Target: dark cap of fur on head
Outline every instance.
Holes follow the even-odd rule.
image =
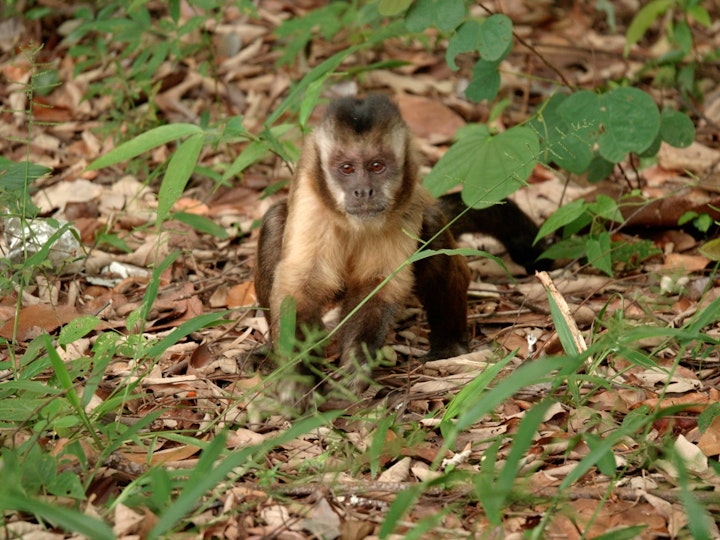
[[[372,94],[366,98],[348,97],[341,98],[330,103],[325,118],[324,122],[334,122],[337,128],[349,129],[356,134],[362,134],[374,129],[387,130],[391,129],[403,121],[398,108],[387,96],[380,94]]]

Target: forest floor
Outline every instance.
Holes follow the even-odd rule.
[[[327,41],[316,35],[294,63],[276,67],[285,43],[273,33],[281,20],[307,13],[324,2],[258,1],[258,17],[247,17],[232,8],[206,27],[215,73],[200,72],[207,50],[155,69],[150,102],[140,94],[129,111],[113,110],[113,95],[88,95],[88,89],[106,78],[124,92],[112,41],[107,62],[88,70],[69,54],[64,34],[75,10],[67,6],[44,18],[4,22],[0,47],[0,155],[15,162],[28,160],[53,170],[33,183],[32,199],[42,215],[72,222],[88,255],[68,273],[43,265],[23,289],[0,290],[0,335],[10,346],[0,348],[0,416],[4,474],[9,475],[8,451],[21,448],[23,494],[103,519],[119,538],[143,537],[175,507],[178,493],[204,481],[192,472],[206,468],[233,455],[245,455],[173,522],[174,538],[365,538],[377,535],[390,518],[398,535],[425,533],[426,538],[519,538],[540,526],[544,538],[596,538],[618,528],[629,538],[687,538],[690,494],[714,520],[720,519],[720,417],[698,420],[720,397],[719,317],[707,313],[700,330],[710,341],[685,343],[673,331],[690,329],[720,295],[715,262],[698,250],[711,237],[677,223],[686,211],[712,215],[720,205],[720,79],[717,62],[698,74],[704,100],[686,101],[671,91],[642,86],[659,100],[686,109],[697,126],[696,142],[685,150],[662,146],[655,163],[627,163],[608,180],[595,185],[540,166],[514,198],[539,224],[562,204],[607,193],[615,198],[634,189],[654,201],[633,212],[615,240],[649,240],[658,250],[654,256],[630,258],[609,277],[578,261],[557,262],[550,274],[588,345],[641,329],[664,329],[633,343],[618,342],[591,359],[576,383],[553,388],[543,379],[513,392],[458,433],[449,448],[441,419],[455,401],[461,390],[493,366],[502,365],[489,387],[499,387],[528,363],[564,355],[543,283],[507,258],[501,244],[483,237],[462,237],[462,243],[498,254],[511,274],[487,258],[473,258],[469,321],[472,352],[461,357],[422,363],[419,358],[427,348],[428,325],[418,305],[409,303],[387,343],[393,362],[377,370],[376,385],[343,414],[291,439],[273,439],[304,423],[288,421],[263,385],[268,370],[256,370],[251,356],[266,344],[267,323],[255,304],[252,280],[258,220],[284,190],[264,198],[265,189],[292,176],[292,167],[273,154],[222,186],[209,174],[195,174],[174,209],[207,218],[227,233],[216,237],[174,218],[155,228],[159,181],[152,173],[174,153],[173,144],[160,146],[131,164],[88,171],[91,162],[156,123],[199,123],[224,116],[242,115],[245,127],[255,133],[306,71],[348,45],[342,33]],[[522,2],[499,2],[527,47],[517,44],[503,66],[501,95],[508,105],[492,125],[499,131],[526,120],[555,88],[558,72],[576,87],[592,89],[608,80],[636,77],[645,60],[660,53],[662,40],[644,40],[623,58],[624,36],[636,2],[616,1],[617,32],[612,32],[593,2]],[[397,39],[351,56],[342,66],[344,73],[377,62],[400,60],[406,64],[330,80],[324,96],[377,91],[393,95],[416,138],[426,173],[449,146],[458,127],[489,119],[490,109],[462,98],[470,65],[453,72],[446,65],[442,44]],[[77,338],[63,340],[53,351],[66,363],[72,385],[45,395],[33,383],[60,388],[58,369],[44,362],[40,335],[58,333],[87,314],[99,317],[101,325]],[[27,510],[3,510],[7,537],[64,538],[68,535]],[[44,44],[35,61],[57,73],[57,86],[34,99],[33,124],[29,126],[27,83],[37,68],[19,48],[31,42]],[[31,472],[39,455],[54,457],[53,479],[68,471],[79,477],[84,495],[61,496]],[[119,442],[109,453],[81,424],[71,407],[52,406],[54,396],[70,396],[70,390],[89,399],[85,405],[101,439]],[[549,393],[554,397],[521,457],[511,455],[524,419]],[[199,163],[210,170],[231,162],[246,148],[245,143],[204,148]],[[503,493],[494,512],[491,491],[503,489],[497,476],[509,459],[518,466],[511,492]],[[606,442],[612,466],[600,459],[576,479],[572,471]],[[718,10],[714,26],[697,35],[698,47],[720,48]],[[157,295],[141,326],[135,317],[149,294]],[[638,409],[656,414],[636,429],[630,425]],[[156,282],[157,292],[147,290],[154,268],[169,260]],[[401,492],[415,496],[402,513],[397,500]],[[125,346],[109,346],[101,336],[121,336]],[[258,455],[236,453],[258,444]],[[670,455],[683,455],[685,466],[679,468]],[[100,344],[111,352],[103,364]]]

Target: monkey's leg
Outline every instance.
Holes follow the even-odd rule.
[[[431,348],[425,359],[447,358],[468,352],[467,339],[467,291],[470,280],[470,271],[463,256],[436,255],[418,261],[414,264],[415,282],[415,293],[425,308],[430,326],[430,342]],[[445,217],[438,207],[430,207],[425,211],[422,233],[423,240],[431,238],[446,225]],[[452,234],[445,230],[429,243],[428,248],[436,250],[443,249],[452,249],[457,247]]]
[[[462,256],[437,255],[415,262],[416,295],[425,308],[430,328],[430,352],[423,358],[427,360],[453,357],[468,352],[467,337],[467,292],[469,281],[469,270]]]
[[[338,331],[338,343],[340,347],[341,355],[339,375],[342,379],[342,386],[357,396],[370,385],[373,366],[372,363],[385,342],[387,335],[395,320],[400,305],[403,299],[389,299],[383,289],[367,300],[356,312]],[[341,319],[352,311],[365,299],[372,289],[364,288],[355,291],[351,290],[344,299],[341,308]]]

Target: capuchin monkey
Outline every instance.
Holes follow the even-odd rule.
[[[322,316],[331,306],[339,306],[341,321],[427,240],[429,249],[455,249],[454,233],[485,232],[503,242],[513,259],[531,270],[540,251],[532,245],[538,229],[534,222],[511,201],[482,210],[469,210],[447,230],[446,223],[466,209],[458,193],[435,199],[421,184],[410,132],[396,105],[383,95],[371,95],[365,99],[343,98],[332,102],[317,129],[307,138],[286,200],[274,204],[265,214],[260,232],[255,271],[255,285],[259,305],[266,308],[273,344],[280,334],[280,305],[287,296],[294,298],[298,329],[322,326]],[[434,255],[404,267],[357,311],[337,332],[343,386],[357,395],[367,387],[372,370],[370,360],[375,358],[402,307],[413,293],[426,309],[430,330],[430,350],[425,359],[447,358],[467,352],[467,295],[470,273],[464,256]],[[301,397],[285,395],[290,401]]]

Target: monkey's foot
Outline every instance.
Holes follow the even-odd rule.
[[[427,361],[445,359],[462,355],[470,352],[468,347],[459,343],[454,343],[441,346],[433,346],[430,351],[421,358],[422,361]]]

